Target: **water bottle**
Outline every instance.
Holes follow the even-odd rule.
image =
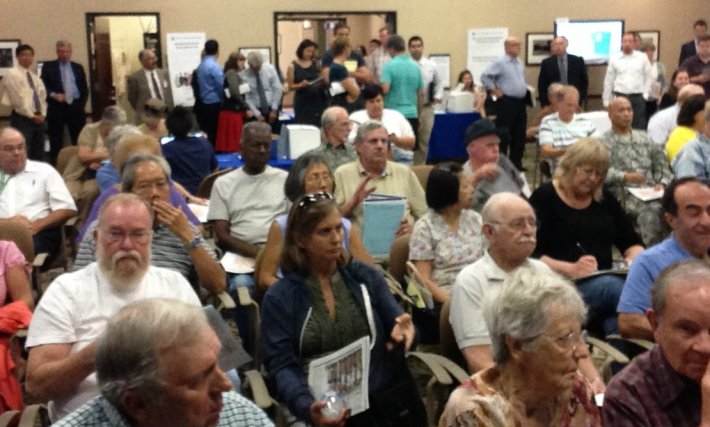
[[[321,400],[325,401],[326,405],[321,409],[321,413],[326,420],[336,420],[339,416],[341,412],[344,407],[344,402],[339,393],[335,391],[331,390],[324,393]]]

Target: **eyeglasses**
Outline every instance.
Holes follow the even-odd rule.
[[[310,194],[304,195],[301,199],[298,205],[300,207],[308,206],[319,201],[324,200],[333,200],[333,195],[327,192],[317,192]]]
[[[149,240],[152,234],[152,231],[146,230],[140,230],[136,231],[128,232],[121,230],[113,229],[105,232],[109,242],[114,243],[123,242],[127,236],[133,242],[139,244],[146,244]]]
[[[498,225],[504,225],[515,231],[524,231],[526,228],[528,226],[533,229],[539,228],[540,224],[539,220],[531,218],[521,219],[516,220],[506,223],[494,221],[489,221],[490,223]]]
[[[572,332],[568,334],[561,337],[547,334],[541,334],[547,336],[554,338],[559,345],[567,351],[575,351],[580,343],[586,346],[586,341],[588,337],[588,334],[586,330],[583,330],[579,332]]]
[[[307,175],[304,180],[307,183],[314,183],[324,181],[328,182],[332,181],[332,179],[330,173],[326,172],[323,173]]]

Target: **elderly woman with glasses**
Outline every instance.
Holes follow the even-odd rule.
[[[593,394],[590,386],[578,370],[579,361],[590,356],[584,342],[586,333],[581,328],[586,316],[586,308],[574,286],[559,276],[546,273],[536,273],[525,267],[506,280],[499,292],[490,294],[484,301],[484,318],[490,334],[495,365],[477,373],[452,393],[440,420],[439,427],[489,426],[601,426],[600,415],[593,401]]]
[[[317,425],[340,426],[376,426],[375,420],[385,422],[382,415],[392,408],[396,414],[409,414],[411,419],[396,419],[404,424],[381,424],[421,426],[427,420],[415,386],[392,391],[402,383],[406,368],[400,349],[408,350],[413,342],[415,331],[410,316],[402,311],[390,293],[382,277],[376,270],[349,257],[342,247],[344,234],[341,215],[331,193],[320,192],[302,196],[293,204],[288,217],[281,263],[284,277],[268,290],[262,302],[261,314],[262,320],[261,342],[266,368],[277,390],[278,397],[298,419]],[[323,409],[327,403],[319,396],[314,396],[307,380],[308,365],[311,360],[333,352],[363,337],[369,337],[370,360],[368,385],[370,409],[348,419],[348,408],[343,409],[334,417],[328,417]],[[386,396],[393,396],[393,402],[403,406],[402,410],[380,404]],[[336,381],[332,386],[336,391],[340,383]]]
[[[554,271],[576,281],[576,285],[590,309],[590,322],[595,333],[603,335],[617,333],[617,318],[616,309],[625,278],[616,274],[600,274],[600,271],[612,269],[612,246],[616,246],[628,264],[644,249],[632,223],[619,203],[610,192],[603,187],[609,164],[609,156],[605,147],[597,139],[583,138],[569,148],[561,160],[552,181],[542,185],[532,194],[530,201],[540,222],[537,232],[537,246],[533,256],[538,257]]]
[[[319,154],[311,152],[302,155],[294,163],[284,184],[284,192],[286,196],[292,203],[304,194],[319,192],[332,193],[334,187],[332,173],[324,157]],[[266,288],[274,284],[282,275],[279,269],[283,244],[283,235],[286,229],[287,215],[281,215],[271,225],[260,264],[258,268],[257,281],[259,286]],[[367,252],[362,241],[360,229],[343,216],[342,220],[343,232],[343,249],[351,253],[354,259],[371,265],[373,261]]]

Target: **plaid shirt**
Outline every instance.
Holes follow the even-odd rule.
[[[617,427],[634,426],[652,426],[695,427],[700,424],[701,392],[697,383],[676,373],[670,365],[659,346],[655,346],[652,350],[639,356],[620,373],[613,377],[607,388],[602,411],[604,425]]]
[[[57,427],[77,427],[81,426],[104,427],[129,427],[133,424],[127,419],[110,403],[101,396],[93,399],[53,425]],[[227,392],[223,395],[223,407],[217,427],[273,427],[271,420],[254,404],[245,398],[233,392]]]

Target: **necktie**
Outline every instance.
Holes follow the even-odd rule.
[[[65,100],[67,104],[71,104],[74,99],[73,87],[70,74],[71,66],[70,64],[64,64],[61,66],[62,78],[62,82],[65,96]]]
[[[27,77],[29,85],[33,92],[33,104],[34,112],[37,113],[41,113],[41,108],[39,96],[37,92],[30,72],[28,70],[27,73]]]
[[[264,88],[259,74],[257,73],[256,77],[257,87],[257,91],[259,98],[260,107],[260,111],[265,112],[263,111],[268,111],[269,107],[266,97]]]
[[[151,71],[151,75],[152,83],[154,90],[156,98],[160,99],[162,102],[162,97],[160,92],[160,88],[157,80],[155,75],[155,71]]]
[[[560,82],[563,84],[568,84],[567,71],[566,56],[563,55],[558,57],[558,62],[560,77]]]

